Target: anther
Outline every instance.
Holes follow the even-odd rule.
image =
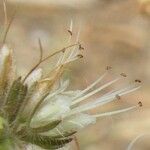
[[[141,83],[142,81],[138,79],[136,79],[135,82]]]
[[[83,55],[82,54],[78,54],[77,57],[82,58],[83,58]]]
[[[64,47],[62,50],[63,54],[64,53],[66,49]]]
[[[84,46],[83,48],[81,44],[79,44],[79,50],[84,50]]]
[[[113,68],[111,66],[107,66],[106,69],[107,70],[111,70]]]
[[[124,73],[119,74],[124,77],[126,77],[128,76]]]
[[[70,35],[72,36],[73,34],[71,30],[67,30]]]
[[[143,105],[141,101],[138,102],[139,107],[142,107]]]
[[[114,96],[119,100],[122,98],[118,95]]]

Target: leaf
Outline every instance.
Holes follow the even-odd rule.
[[[70,138],[63,138],[59,139],[51,138],[47,136],[44,136],[36,134],[26,134],[22,139],[23,141],[28,142],[32,144],[34,144],[40,146],[40,147],[48,150],[49,149],[57,149],[63,147],[68,143],[69,143],[74,139]]]
[[[13,65],[12,60],[12,51],[5,45],[3,45],[2,49],[1,47],[0,56],[0,96],[1,100],[5,100],[4,99],[6,92],[7,94],[8,87],[11,81],[12,81],[13,75],[13,71],[14,69],[12,63]],[[4,101],[0,102],[2,103]]]
[[[77,131],[67,131],[69,132],[66,131],[64,132],[63,133],[58,135],[52,136],[54,138],[60,138],[69,137],[77,133]]]
[[[22,82],[21,83],[21,78],[19,77],[18,79],[14,81],[9,91],[6,101],[6,110],[8,115],[8,119],[9,121],[13,121],[14,120],[19,109],[27,93],[27,86],[24,86]]]
[[[4,129],[3,128],[4,123],[4,119],[0,116],[0,130]]]
[[[32,132],[35,132],[35,133],[38,132],[39,133],[39,132],[45,132],[51,130],[56,127],[61,122],[61,120],[54,120],[48,123],[46,123],[46,124],[43,122],[43,125],[40,126],[39,127],[33,127],[31,129]],[[44,124],[45,124],[45,125]]]
[[[14,149],[12,142],[10,139],[4,139],[0,141],[0,150],[9,150]]]

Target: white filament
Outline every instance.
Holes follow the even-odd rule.
[[[113,93],[109,95],[107,94],[93,102],[90,102],[86,104],[84,104],[80,106],[76,107],[68,114],[66,115],[71,115],[82,112],[89,110],[90,110],[96,107],[101,106],[112,101],[113,101],[116,96],[116,94],[119,94],[121,96],[128,93],[132,92],[140,88],[138,87],[137,87],[130,89],[130,87],[127,88],[129,89],[125,88],[122,90],[118,90],[117,92],[113,92]]]
[[[137,141],[141,138],[147,135],[150,135],[149,133],[147,133],[149,134],[146,133],[142,134],[138,136],[134,139],[132,140],[134,141],[130,141],[132,142],[128,145],[127,150],[131,150]]]
[[[109,116],[114,115],[128,111],[132,110],[140,106],[138,105],[136,106],[134,106],[123,109],[118,110],[114,111],[107,112],[94,115],[92,116],[97,118],[100,117]]]
[[[116,78],[118,79],[115,79],[101,86],[95,90],[80,98],[79,98],[76,100],[72,102],[72,105],[76,104],[86,99],[95,94],[99,92],[105,88],[118,81],[119,79],[120,81],[120,78]]]
[[[107,72],[105,73],[101,76],[94,82],[85,89],[81,91],[81,94],[76,97],[75,98],[75,99],[79,97],[84,94],[90,90],[95,86],[106,76]]]

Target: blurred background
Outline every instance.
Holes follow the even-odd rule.
[[[105,70],[106,66],[113,66],[113,73],[118,74],[125,72],[128,76],[127,82],[136,79],[142,80],[142,88],[139,90],[128,96],[124,96],[120,101],[114,102],[102,108],[98,108],[97,111],[101,112],[136,105],[138,101],[142,101],[144,106],[134,111],[129,112],[110,117],[102,118],[98,120],[96,125],[91,126],[77,135],[81,149],[82,150],[125,150],[130,142],[137,136],[144,133],[150,133],[150,61],[150,0],[7,0],[8,4],[7,6],[9,11],[8,14],[10,18],[17,6],[17,13],[8,35],[7,41],[12,48],[14,49],[17,66],[23,74],[35,64],[39,57],[38,48],[38,38],[41,37],[44,49],[44,56],[54,51],[67,45],[67,40],[69,35],[67,31],[68,30],[71,18],[73,21],[73,34],[76,34],[80,29],[80,38],[79,38],[85,49],[83,59],[75,63],[73,63],[67,71],[72,82],[71,88],[76,89],[76,88],[80,89],[85,87],[101,75]],[[150,150],[149,136],[145,136],[135,144],[133,150]],[[2,31],[4,16],[2,4],[2,0],[0,0],[0,31]],[[77,149],[74,144],[72,149]],[[49,67],[51,64],[45,66]],[[107,90],[110,90],[112,87]]]

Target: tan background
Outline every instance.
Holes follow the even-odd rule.
[[[38,58],[37,41],[38,36],[42,39],[45,51],[45,55],[52,52],[55,47],[57,49],[65,46],[69,34],[66,31],[71,18],[74,20],[75,33],[81,26],[81,32],[80,39],[85,47],[84,58],[83,60],[73,64],[69,69],[68,74],[69,74],[73,84],[72,88],[82,88],[96,79],[100,74],[104,72],[106,66],[110,64],[113,68],[115,73],[125,72],[129,75],[129,80],[141,79],[143,87],[132,95],[123,97],[121,101],[112,103],[104,108],[98,108],[98,111],[102,111],[113,109],[121,108],[136,104],[139,100],[143,102],[144,107],[140,109],[111,117],[103,118],[98,120],[97,124],[86,129],[77,135],[82,150],[125,150],[130,141],[138,135],[150,132],[150,84],[150,71],[149,67],[150,63],[150,30],[149,3],[135,0],[8,0],[9,17],[11,15],[17,4],[18,8],[17,15],[10,31],[7,41],[12,48],[14,48],[16,61],[21,72],[26,72],[35,63]],[[144,136],[135,146],[134,150],[150,150],[150,145],[149,141],[150,136]],[[2,0],[0,2],[0,10],[1,28],[3,25],[3,19]]]

